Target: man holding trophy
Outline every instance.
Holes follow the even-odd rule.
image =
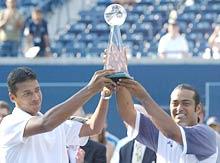
[[[217,147],[215,133],[208,127],[202,124],[198,124],[198,110],[200,110],[200,100],[199,95],[195,89],[191,86],[186,84],[179,84],[172,92],[170,98],[170,105],[171,117],[154,101],[150,95],[141,84],[131,78],[128,73],[127,64],[126,53],[122,45],[119,26],[124,23],[126,16],[126,12],[123,7],[117,4],[109,5],[105,12],[105,21],[111,26],[110,39],[106,54],[105,69],[115,69],[116,73],[106,76],[117,82],[116,96],[117,98],[118,110],[123,120],[133,129],[132,134],[133,138],[142,143],[157,153],[157,162],[160,163],[190,163],[211,163],[209,162],[215,163],[217,158]],[[136,97],[140,102],[148,114],[144,115],[136,111],[132,100],[132,96]]]

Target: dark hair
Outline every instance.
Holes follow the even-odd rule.
[[[15,69],[9,73],[7,80],[8,87],[8,91],[14,94],[15,94],[17,90],[16,85],[17,83],[21,83],[26,81],[29,80],[36,80],[37,78],[36,74],[29,68],[27,67],[19,67]]]
[[[193,98],[195,102],[196,107],[199,103],[200,105],[200,97],[196,89],[191,86],[192,85],[186,84],[179,84],[181,85],[177,85],[175,89],[173,91],[178,89],[183,90],[181,89],[189,90],[194,92],[194,97]]]

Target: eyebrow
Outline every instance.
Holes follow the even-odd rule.
[[[194,100],[188,99],[185,99],[181,100],[171,100],[174,102],[180,101],[185,102],[192,102]]]

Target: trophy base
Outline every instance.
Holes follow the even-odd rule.
[[[105,76],[108,78],[109,78],[115,82],[119,81],[119,79],[133,79],[133,77],[132,77],[128,74],[124,72],[119,72],[109,75]]]

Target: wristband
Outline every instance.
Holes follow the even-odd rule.
[[[101,92],[101,98],[104,100],[109,100],[110,99],[112,95],[107,96],[106,97],[104,92]]]

